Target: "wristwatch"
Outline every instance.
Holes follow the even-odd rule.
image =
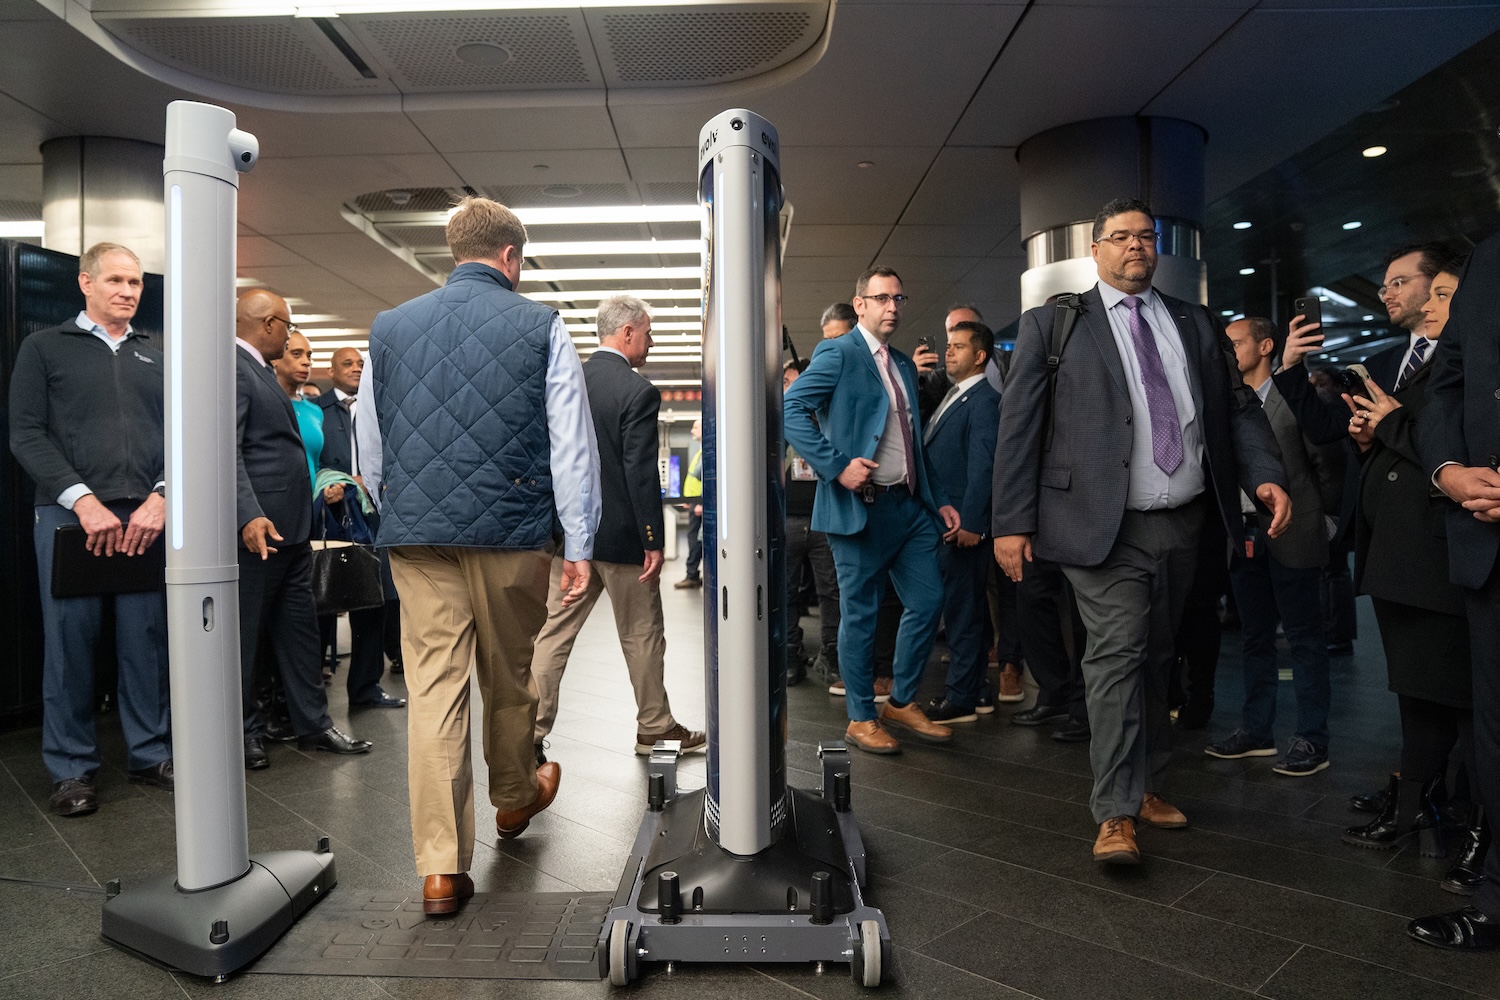
[[[154,487],[152,491],[165,499],[165,483]]]

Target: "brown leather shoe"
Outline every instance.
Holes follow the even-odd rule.
[[[859,722],[851,721],[846,729],[845,741],[869,753],[882,754],[892,754],[899,753],[901,749],[899,742],[889,734],[878,719]]]
[[[893,688],[893,678],[889,677],[878,677],[874,679],[873,689],[874,691],[874,700],[876,704],[883,704],[888,702]]]
[[[999,676],[999,688],[998,701],[1004,703],[1018,703],[1024,701],[1025,697],[1021,670],[1019,666],[1013,663],[1005,663],[1000,671]]]
[[[1135,865],[1140,863],[1140,853],[1136,842],[1134,830],[1134,821],[1128,817],[1114,817],[1101,824],[1093,851],[1093,859],[1098,862]]]
[[[472,880],[466,872],[454,874],[432,874],[425,877],[423,891],[423,903],[424,913],[431,915],[443,915],[455,912],[461,902],[473,896],[474,888]]]
[[[653,751],[656,742],[664,740],[676,740],[681,742],[681,753],[688,753],[706,751],[706,734],[701,731],[693,731],[676,722],[672,728],[663,733],[652,735],[638,732],[635,751],[638,755],[649,756]]]
[[[921,738],[929,742],[944,743],[951,741],[954,731],[949,727],[932,722],[920,706],[915,701],[899,709],[888,702],[879,707],[878,716],[885,725],[908,729]]]
[[[531,804],[521,809],[497,812],[496,821],[498,835],[502,839],[512,839],[520,835],[527,827],[531,818],[548,807],[556,797],[561,775],[560,766],[557,762],[549,762],[537,768],[536,774],[538,787],[537,796]]]
[[[1182,812],[1166,802],[1158,794],[1147,792],[1144,797],[1139,810],[1139,821],[1148,826],[1164,829],[1181,829],[1188,827],[1188,820]]]

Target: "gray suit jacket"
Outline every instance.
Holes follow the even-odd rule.
[[[1132,412],[1124,368],[1096,287],[1082,295],[1084,310],[1066,346],[1059,369],[1051,451],[1042,450],[1047,393],[1046,364],[1056,306],[1049,305],[1030,310],[1021,319],[1002,405],[994,472],[993,535],[1032,534],[1035,556],[1067,565],[1093,566],[1103,562],[1115,542],[1126,506],[1133,441]],[[1240,541],[1245,533],[1238,495],[1242,487],[1251,495],[1263,482],[1286,486],[1271,429],[1254,394],[1242,389],[1247,405],[1237,406],[1234,392],[1241,384],[1229,341],[1204,308],[1162,295],[1175,320],[1189,363],[1190,383],[1204,429],[1206,478],[1232,541]]]
[[[1288,482],[1288,492],[1292,500],[1293,514],[1286,532],[1280,538],[1268,539],[1270,516],[1262,512],[1259,517],[1260,527],[1259,536],[1279,563],[1290,568],[1317,568],[1326,564],[1329,552],[1325,513],[1337,513],[1342,493],[1346,451],[1340,446],[1315,446],[1304,436],[1295,415],[1273,383],[1264,404],[1264,410],[1274,434]]]

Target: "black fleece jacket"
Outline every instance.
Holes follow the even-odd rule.
[[[9,392],[10,448],[37,486],[36,505],[55,504],[66,489],[83,482],[101,502],[145,498],[164,475],[164,358],[143,333],[131,332],[114,352],[99,338],[71,321],[27,336],[18,350]]]

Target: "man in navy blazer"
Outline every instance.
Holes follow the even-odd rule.
[[[914,700],[942,609],[943,590],[936,559],[941,540],[957,536],[961,519],[937,483],[923,445],[915,367],[908,356],[888,346],[906,300],[898,274],[878,265],[859,276],[852,303],[860,322],[850,333],[818,345],[808,368],[785,394],[785,438],[819,476],[811,528],[828,534],[841,590],[840,663],[850,720],[846,740],[873,753],[899,753],[900,745],[883,726],[903,727],[930,741],[950,741],[952,729],[932,723]],[[875,624],[888,577],[905,607],[898,630],[892,695],[876,717],[872,663]]]
[[[1492,824],[1500,807],[1500,470],[1500,295],[1500,236],[1491,236],[1473,249],[1450,307],[1450,317],[1435,350],[1428,389],[1430,420],[1425,417],[1419,429],[1422,456],[1436,486],[1460,505],[1449,511],[1446,524],[1452,582],[1465,588],[1472,654],[1474,754],[1477,761],[1478,796]],[[1418,941],[1443,948],[1469,951],[1500,950],[1500,848],[1491,846],[1485,865],[1485,880],[1474,894],[1472,905],[1450,912],[1417,918],[1407,932]]]
[[[925,710],[933,722],[947,724],[977,721],[976,708],[985,689],[988,655],[993,638],[986,593],[993,556],[986,540],[989,534],[993,461],[999,421],[1000,395],[986,377],[986,367],[993,354],[993,333],[981,322],[959,321],[949,330],[944,364],[951,385],[934,412],[923,440],[941,489],[954,501],[962,521],[956,534],[938,553],[945,594],[943,612],[950,657],[945,696],[930,703]]]

